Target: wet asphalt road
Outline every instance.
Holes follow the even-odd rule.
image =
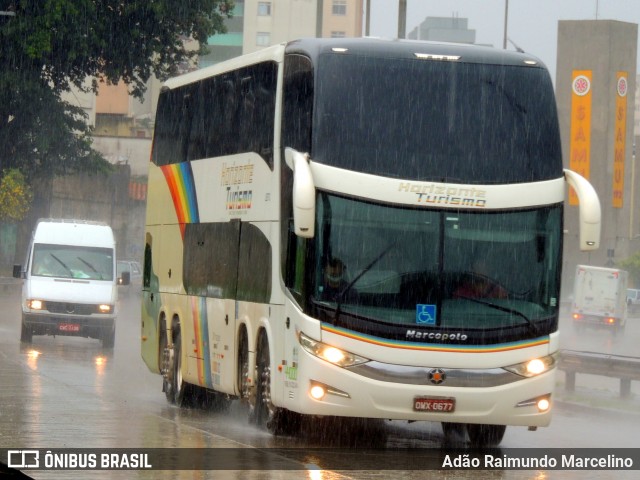
[[[368,424],[361,428],[346,427],[333,423],[307,426],[297,437],[275,437],[248,424],[243,406],[235,403],[227,414],[216,414],[198,409],[181,410],[167,404],[161,391],[160,377],[147,371],[139,355],[139,296],[132,294],[121,299],[122,304],[114,351],[103,350],[98,340],[69,337],[34,337],[32,346],[21,345],[19,341],[19,299],[17,295],[0,295],[0,448],[229,448],[324,448],[311,457],[291,460],[300,464],[300,470],[244,470],[248,465],[238,465],[238,471],[177,471],[81,472],[57,471],[31,471],[32,478],[240,478],[254,479],[279,478],[309,478],[315,480],[335,478],[423,478],[427,472],[416,470],[403,471],[370,470],[365,456],[359,469],[336,472],[324,470],[304,471],[307,462],[322,464],[324,455],[331,455],[331,449],[346,447],[383,447],[411,465],[413,451],[397,452],[393,449],[445,448],[440,424],[392,422]],[[640,447],[640,414],[604,411],[559,402],[550,427],[531,432],[522,427],[508,428],[502,448]],[[629,326],[624,336],[616,339],[598,332],[588,332],[578,337],[566,326],[563,348],[640,356],[640,319]],[[633,472],[589,472],[487,471],[484,478],[628,478],[635,478]],[[604,382],[597,377],[582,379],[578,376],[578,385],[616,399],[618,385],[616,381]],[[475,478],[473,471],[446,472],[446,478]],[[639,383],[632,383],[632,391],[640,412]]]

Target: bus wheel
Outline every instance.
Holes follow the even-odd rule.
[[[442,427],[445,443],[463,443],[466,438],[466,425],[462,423],[442,422]]]
[[[164,321],[162,321],[161,325],[159,345],[159,351],[161,352],[160,365],[160,372],[162,376],[162,390],[165,394],[167,401],[171,404],[175,404],[175,400],[172,388],[173,362],[174,364],[173,348],[169,348],[167,337],[164,325]]]
[[[249,360],[248,343],[246,335],[243,333],[240,338],[238,354],[238,385],[239,395],[242,400],[249,403],[250,410],[255,409],[255,398],[253,395],[252,389],[253,385],[250,379],[249,368]]]
[[[169,376],[171,383],[170,389],[173,397],[173,403],[180,407],[184,407],[193,406],[196,394],[195,389],[196,388],[183,381],[181,366],[181,338],[180,329],[175,329],[173,336],[173,361],[170,367],[170,372]]]
[[[21,336],[20,341],[23,343],[32,343],[32,334],[33,336],[32,330],[30,326],[25,324],[24,317],[25,316],[23,316],[21,324]]]
[[[261,427],[265,428],[274,435],[294,433],[300,429],[301,421],[301,415],[282,408],[275,407],[271,400],[271,371],[269,346],[265,336],[259,346],[257,369],[258,375],[256,397],[256,402],[252,417],[256,424]]]
[[[467,429],[471,445],[474,447],[494,447],[500,444],[506,431],[506,425],[468,424]]]

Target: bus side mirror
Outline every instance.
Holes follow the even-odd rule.
[[[293,200],[294,231],[297,236],[305,238],[313,238],[314,234],[315,218],[315,187],[309,163],[309,158],[308,154],[303,154],[291,148],[287,147],[285,150],[285,159],[288,166],[293,170],[294,176],[292,200]]]
[[[565,168],[564,172],[566,181],[575,191],[578,197],[579,202],[580,248],[583,251],[591,251],[599,248],[601,228],[601,206],[596,192],[592,185],[583,177],[577,173]]]

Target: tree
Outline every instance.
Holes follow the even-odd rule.
[[[630,277],[635,288],[640,288],[640,250],[633,255],[621,261],[617,262],[617,266],[622,269],[628,271]]]
[[[0,170],[17,167],[31,182],[34,178],[83,171],[106,170],[109,164],[91,147],[91,133],[83,110],[60,100],[61,93],[70,91],[73,86],[83,91],[97,91],[99,78],[114,84],[123,79],[134,96],[142,98],[147,80],[153,75],[163,79],[175,74],[179,64],[190,61],[200,53],[205,53],[207,38],[215,33],[226,31],[223,22],[233,7],[233,0],[0,0],[0,10],[14,14],[0,16]],[[200,50],[188,51],[182,41],[186,38],[192,38],[200,43]],[[94,79],[87,87],[86,78]]]
[[[25,180],[24,176],[18,169],[10,169],[0,175],[0,221],[6,220],[15,222],[23,219],[29,209],[33,195]]]

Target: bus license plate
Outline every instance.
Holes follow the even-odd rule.
[[[79,332],[80,330],[80,326],[79,324],[75,324],[61,323],[63,324],[59,324],[59,331],[72,332]]]
[[[455,409],[455,398],[421,397],[415,397],[413,407],[414,411],[425,411],[443,413],[452,413]]]

